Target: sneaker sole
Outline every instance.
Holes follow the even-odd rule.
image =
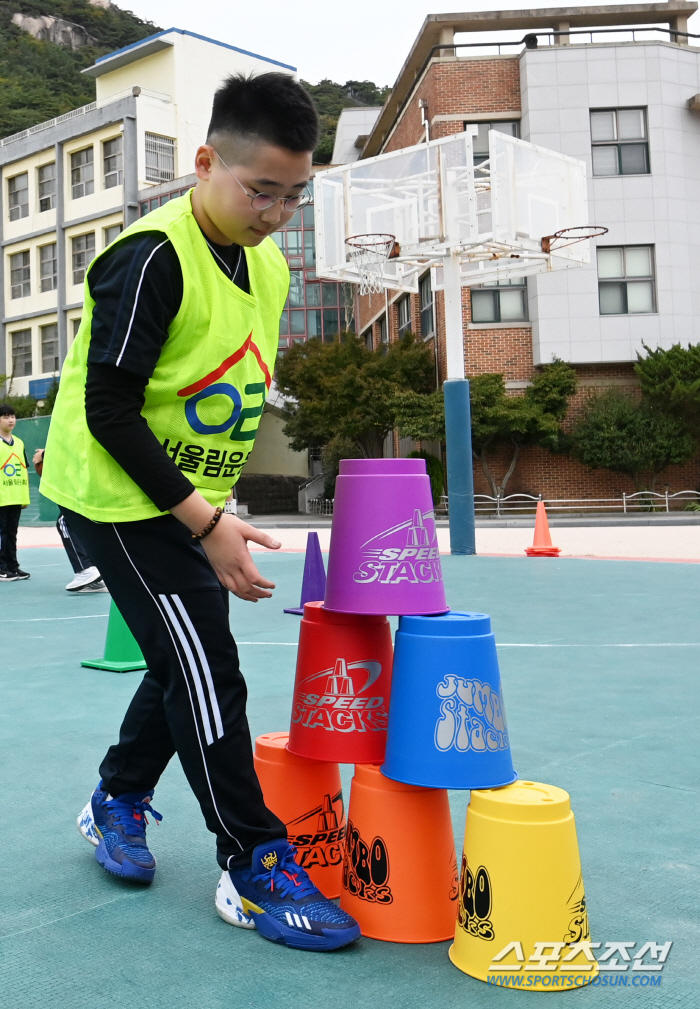
[[[148,869],[129,861],[119,863],[113,860],[109,855],[102,839],[95,850],[95,857],[98,863],[109,873],[120,878],[149,885],[154,879],[156,868]]]
[[[254,919],[257,929],[264,938],[277,944],[284,945],[289,948],[310,951],[326,952],[342,948],[354,942],[361,937],[361,932],[358,924],[349,928],[340,930],[326,930],[323,936],[308,934],[289,928],[281,923],[266,912],[255,912],[250,906],[246,907],[247,901],[243,897],[243,906],[247,913]]]

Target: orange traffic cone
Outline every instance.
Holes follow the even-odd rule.
[[[356,765],[352,784],[340,906],[357,920],[363,935],[390,942],[425,943],[442,941],[452,936],[455,928],[458,893],[457,869],[452,825],[446,790],[408,785],[386,778],[377,765]]]
[[[276,732],[258,736],[255,742],[254,762],[266,804],[287,825],[289,840],[297,849],[297,861],[304,867],[315,884],[327,898],[340,897],[342,870],[343,846],[346,826],[339,768],[339,764],[297,756],[287,749],[288,733]]]
[[[559,556],[560,552],[560,548],[553,546],[551,539],[546,511],[543,501],[539,501],[537,506],[534,538],[532,547],[525,548],[525,552],[527,556]]]

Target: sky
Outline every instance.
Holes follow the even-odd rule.
[[[456,0],[437,0],[433,3],[415,0],[303,0],[295,5],[283,0],[267,0],[261,8],[248,0],[210,0],[197,4],[189,0],[116,0],[118,5],[163,28],[176,27],[192,31],[298,67],[299,77],[314,83],[326,78],[342,83],[348,80],[371,80],[380,85],[393,84],[425,17],[431,13],[558,7],[566,6],[566,2],[541,0],[534,4],[525,0]],[[700,14],[691,19],[689,31],[700,34]],[[501,37],[515,37],[516,33],[500,33]]]

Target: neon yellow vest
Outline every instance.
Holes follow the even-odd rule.
[[[192,213],[191,192],[159,208],[125,230],[119,240],[136,233],[157,230],[167,234],[179,258],[183,276],[183,298],[146,391],[142,416],[180,469],[212,505],[222,506],[250,453],[271,382],[278,345],[279,320],[288,292],[290,271],[274,240],[267,237],[259,247],[246,249],[251,296],[236,287],[217,266]],[[163,514],[91,435],[85,416],[85,387],[93,305],[86,276],[84,309],[80,329],[64,363],[48,439],[40,492],[53,501],[97,521],[136,521]]]
[[[28,472],[25,463],[25,452],[24,443],[16,435],[12,435],[13,444],[9,445],[4,439],[0,437],[0,506],[13,505],[28,505],[30,502]]]

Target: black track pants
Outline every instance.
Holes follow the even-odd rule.
[[[0,570],[14,572],[19,568],[17,557],[17,533],[22,509],[22,505],[8,505],[0,507]]]
[[[100,571],[115,602],[139,644],[149,667],[126,713],[117,744],[110,747],[100,767],[101,778],[112,795],[136,791],[151,792],[175,751],[202,809],[208,829],[217,836],[217,859],[223,868],[248,864],[254,846],[286,835],[286,827],[265,805],[254,768],[250,735],[245,711],[247,693],[228,619],[228,599],[200,545],[194,543],[187,528],[171,515],[137,522],[98,524],[66,509],[67,519]]]
[[[65,551],[73,569],[76,575],[80,573],[93,565],[89,557],[85,552],[79,540],[69,527],[64,514],[62,511],[56,523],[56,527],[62,542]]]

